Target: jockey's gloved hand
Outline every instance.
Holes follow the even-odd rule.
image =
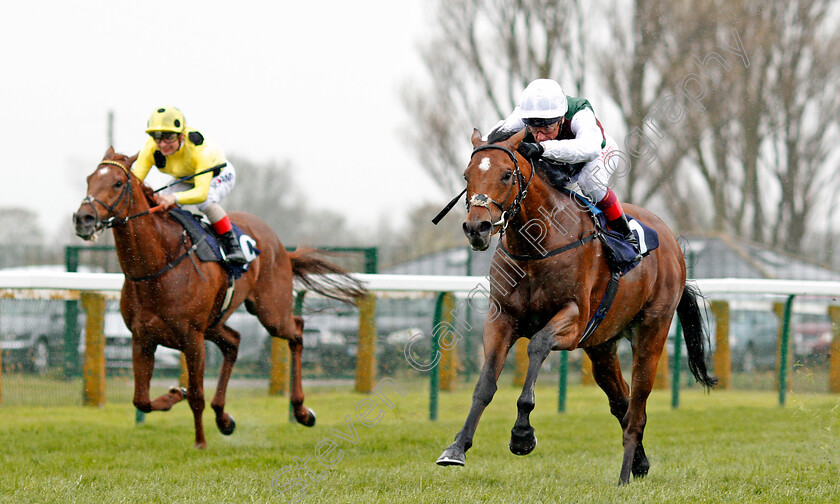
[[[535,159],[540,158],[544,151],[544,148],[538,143],[523,142],[518,145],[517,151],[527,159]]]

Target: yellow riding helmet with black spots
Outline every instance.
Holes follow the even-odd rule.
[[[154,132],[170,132],[181,133],[185,131],[186,127],[186,122],[184,116],[180,110],[172,106],[165,106],[156,108],[148,120],[146,131],[147,134]]]

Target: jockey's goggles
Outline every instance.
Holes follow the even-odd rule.
[[[541,134],[544,135],[549,136],[557,134],[559,127],[559,123],[554,123],[547,126],[527,126],[528,131],[533,135]]]
[[[562,119],[562,115],[561,117],[549,118],[524,118],[523,121],[525,125],[535,127],[549,127],[558,122]]]
[[[149,133],[156,143],[172,143],[178,139],[179,133],[173,132],[169,132],[155,131]]]

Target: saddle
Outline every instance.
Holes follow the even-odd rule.
[[[588,198],[571,190],[566,187],[582,167],[581,163],[574,165],[558,163],[550,163],[543,158],[534,161],[537,170],[551,186],[562,193],[570,195],[587,208],[594,219],[598,228],[598,237],[604,246],[607,260],[612,271],[624,275],[635,267],[640,261],[635,260],[636,254],[632,246],[625,239],[623,235],[608,229],[606,217]],[[643,258],[659,246],[658,234],[639,220],[628,214],[627,216],[631,231],[635,234],[640,247],[640,254]]]
[[[640,263],[641,259],[636,260],[636,252],[633,246],[627,242],[622,234],[608,229],[606,216],[588,198],[562,187],[561,192],[568,193],[584,204],[595,219],[596,225],[596,235],[603,245],[606,260],[611,270],[611,277],[604,295],[595,313],[587,325],[585,329],[579,344],[585,342],[594,332],[606,316],[611,307],[617,292],[620,278]],[[658,233],[641,222],[628,214],[627,217],[631,230],[636,236],[640,249],[640,254],[643,258],[659,246]]]
[[[599,238],[604,246],[607,261],[611,269],[623,276],[641,262],[636,259],[636,252],[632,245],[628,243],[622,234],[608,229],[605,216],[601,211],[595,208],[599,212],[594,216],[598,219],[600,230]],[[631,230],[636,236],[640,249],[639,253],[644,258],[659,246],[658,233],[628,213],[627,217]]]
[[[172,217],[183,226],[187,234],[195,245],[195,254],[198,259],[205,262],[219,262],[233,280],[238,278],[247,271],[251,261],[259,255],[260,250],[256,248],[256,241],[251,237],[243,233],[237,225],[233,223],[233,230],[241,245],[248,262],[244,264],[228,264],[224,259],[220,249],[219,239],[207,220],[195,214],[174,206],[169,212]]]
[[[558,190],[563,193],[575,198],[583,207],[587,208],[596,223],[596,235],[604,246],[606,259],[612,271],[622,276],[639,264],[640,260],[635,260],[636,253],[632,245],[627,242],[623,235],[608,228],[606,216],[587,197],[563,187]],[[636,236],[640,249],[639,253],[643,257],[648,255],[659,246],[658,233],[628,213],[627,217],[631,230]]]

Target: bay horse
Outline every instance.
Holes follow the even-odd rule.
[[[205,366],[205,339],[216,343],[223,356],[217,390],[211,402],[218,429],[225,435],[233,434],[236,422],[225,410],[226,388],[237,356],[240,339],[239,333],[225,324],[228,317],[242,302],[251,314],[255,315],[271,336],[288,340],[292,358],[292,381],[290,399],[296,420],[306,426],[315,425],[315,412],[303,406],[304,396],[301,383],[301,366],[303,318],[293,315],[293,278],[297,278],[308,288],[323,295],[350,303],[367,293],[363,286],[340,268],[318,257],[317,249],[300,249],[288,254],[273,230],[260,219],[247,213],[231,212],[230,219],[256,242],[259,253],[242,276],[234,281],[235,290],[226,311],[221,313],[229,281],[228,274],[219,263],[197,262],[189,255],[190,245],[183,227],[166,212],[157,213],[152,189],[132,174],[130,168],[137,156],[128,157],[109,148],[94,172],[87,177],[87,195],[73,216],[76,235],[86,240],[94,240],[105,228],[112,228],[120,266],[126,277],[122,290],[120,308],[124,320],[132,335],[132,354],[134,378],[134,405],[143,412],[166,411],[186,396],[194,417],[196,449],[207,447],[201,418],[205,405],[203,386]],[[186,393],[174,386],[167,394],[150,400],[149,390],[157,344],[180,350],[185,355],[188,373]],[[330,274],[315,278],[310,274]]]
[[[695,286],[686,284],[685,258],[675,237],[662,220],[647,209],[628,204],[625,211],[658,232],[660,245],[621,279],[612,307],[590,338],[583,340],[584,329],[597,311],[611,275],[600,240],[592,239],[596,231],[594,220],[577,199],[552,187],[517,150],[526,133],[525,129],[501,142],[487,143],[476,129],[471,137],[474,150],[465,172],[468,211],[462,228],[473,250],[487,250],[493,235],[502,232],[490,272],[490,308],[485,321],[483,338],[485,357],[465,423],[451,444],[436,461],[440,465],[463,465],[480,417],[497,390],[497,381],[511,346],[521,337],[530,338],[527,349],[529,362],[523,390],[517,402],[518,415],[511,433],[510,450],[516,455],[527,455],[538,443],[528,416],[535,406],[534,388],[540,368],[550,352],[582,348],[591,360],[593,377],[608,398],[610,410],[620,423],[624,450],[618,484],[628,484],[630,476],[644,477],[650,468],[642,443],[646,419],[646,404],[675,309],[683,326],[691,373],[708,391],[717,381],[707,373],[705,360],[708,337]],[[627,337],[633,348],[631,387],[623,379],[617,354],[618,341]]]

